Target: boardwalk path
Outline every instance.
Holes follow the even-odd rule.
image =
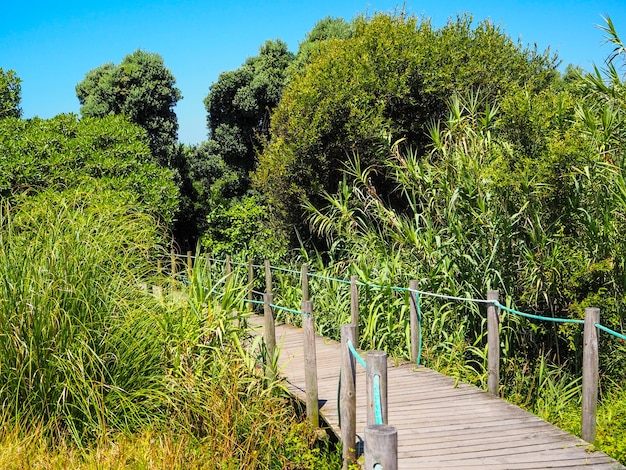
[[[389,360],[388,379],[388,422],[398,430],[398,447],[399,469],[519,469],[574,468],[625,469],[620,464],[599,452],[587,452],[588,444],[523,410],[474,387],[463,383],[455,384],[455,380],[425,368]],[[341,356],[339,343],[317,336],[316,341],[320,412],[339,436],[337,401],[337,390]],[[276,342],[282,347],[279,362],[280,373],[287,381],[289,390],[298,397],[304,399],[304,373],[302,339],[302,330],[286,325],[276,326]],[[357,438],[363,438],[366,424],[365,389],[365,370],[357,363]],[[258,334],[262,331],[262,317],[253,316],[249,319]]]

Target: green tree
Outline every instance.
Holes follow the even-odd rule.
[[[172,171],[156,164],[150,152],[145,131],[122,116],[108,116],[104,118],[79,118],[75,115],[60,115],[48,120],[7,118],[0,121],[0,153],[2,160],[0,167],[0,197],[7,200],[34,195],[48,188],[59,189],[83,188],[87,190],[113,190],[119,192],[136,210],[154,215],[166,224],[171,224],[178,208],[178,191]]]
[[[259,148],[264,145],[268,137],[270,114],[280,100],[287,76],[287,69],[294,57],[288,50],[286,44],[280,40],[268,41],[260,47],[258,55],[247,59],[245,63],[236,70],[222,73],[213,85],[204,101],[208,113],[207,122],[210,138],[217,146],[216,151],[227,163],[235,168],[242,170],[243,176],[247,177],[246,173],[254,167],[256,159],[255,155]]]
[[[22,111],[20,107],[21,95],[21,80],[13,70],[8,70],[6,71],[2,68],[0,68],[0,119],[6,117],[21,117]]]
[[[76,93],[81,105],[81,115],[91,117],[101,117],[109,115],[124,114],[133,122],[147,130],[151,152],[162,166],[176,167],[178,122],[173,108],[182,97],[179,89],[175,87],[175,79],[172,73],[166,68],[160,55],[138,50],[126,56],[118,66],[108,63],[88,72],[83,81],[76,85]]]
[[[253,180],[288,224],[299,224],[302,219],[301,200],[308,199],[315,201],[320,190],[334,191],[342,178],[341,170],[350,155],[358,154],[364,166],[379,164],[380,172],[370,174],[378,192],[387,198],[393,187],[382,164],[388,157],[391,143],[402,140],[423,155],[429,147],[428,124],[445,116],[446,103],[453,94],[479,90],[488,103],[521,88],[535,94],[556,78],[554,58],[515,43],[499,28],[488,22],[483,22],[474,27],[470,17],[462,16],[436,31],[427,21],[404,15],[377,14],[371,18],[360,17],[355,20],[354,34],[347,39],[331,38],[322,42],[306,67],[290,81],[272,118],[272,140],[261,156]]]

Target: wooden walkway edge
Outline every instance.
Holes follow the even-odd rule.
[[[426,368],[388,359],[388,406],[389,424],[398,430],[398,468],[407,470],[426,469],[542,469],[552,468],[573,469],[585,468],[604,469],[622,469],[626,468],[603,453],[589,450],[588,443],[517,407],[473,386],[461,383]],[[339,343],[316,335],[320,413],[339,436],[338,397],[338,384],[341,356]],[[302,342],[303,330],[287,325],[276,325],[276,344],[280,348],[279,373],[286,381],[288,390],[299,399],[305,400],[304,356]],[[366,422],[365,370],[357,363],[356,385],[357,395],[357,431],[359,439],[363,439]],[[263,317],[252,315],[249,319],[253,334],[262,334]]]

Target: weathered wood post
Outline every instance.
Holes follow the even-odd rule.
[[[596,420],[599,376],[598,335],[596,324],[600,321],[600,308],[585,308],[583,356],[582,404],[582,439],[590,443],[594,443],[596,439]]]
[[[489,303],[487,310],[488,336],[488,391],[492,394],[498,396],[499,390],[499,372],[500,352],[499,329],[499,320],[498,309],[493,303]],[[489,290],[487,294],[487,300],[494,301],[499,301],[499,290]]]
[[[355,347],[359,346],[358,345],[359,331],[359,305],[358,284],[358,280],[357,276],[351,276],[351,323],[356,326],[355,333],[356,342],[355,343]]]
[[[387,376],[387,353],[383,351],[368,351],[366,355],[366,379],[367,401],[367,425],[384,424],[388,424]],[[380,400],[380,423],[377,417],[377,411],[375,406],[376,400]],[[375,396],[379,392],[379,397]]]
[[[251,301],[253,300],[254,281],[254,277],[253,260],[250,258],[248,261],[248,287],[247,298],[249,302],[247,306],[249,311],[253,309],[253,305]]]
[[[270,292],[263,295],[264,307],[264,328],[267,357],[266,374],[270,377],[276,377],[275,363],[276,343],[274,317],[272,308],[273,296]]]
[[[308,270],[308,264],[303,263],[301,267],[301,277],[302,299],[303,302],[310,300],[309,293]]]
[[[315,333],[313,310],[311,301],[307,300],[302,302],[302,317],[303,339],[305,374],[306,406],[307,416],[312,426],[319,427],[319,414],[318,391]]]
[[[411,343],[411,360],[413,363],[417,363],[419,351],[419,345],[421,340],[420,335],[419,320],[418,316],[416,299],[417,293],[413,291],[417,291],[417,280],[411,280],[409,285],[410,307],[410,321]]]
[[[367,425],[365,432],[365,469],[369,470],[379,468],[386,470],[397,470],[398,466],[398,456],[397,431],[394,426],[382,425]]]
[[[269,294],[273,293],[272,292],[272,277],[271,268],[269,260],[266,259],[264,262],[265,276],[266,289],[265,292]]]
[[[230,255],[227,255],[225,259],[225,285],[229,287],[231,283],[232,273],[231,259]]]
[[[175,283],[175,279],[177,272],[177,266],[175,254],[174,250],[171,250],[170,256],[171,270],[171,280],[172,292],[175,291],[176,284]]]
[[[160,276],[162,275],[162,262],[159,258],[159,260],[157,260],[157,275]]]
[[[355,359],[348,347],[348,340],[354,345],[356,338],[356,326],[344,324],[341,328],[341,360],[340,381],[341,385],[340,396],[340,410],[341,438],[343,445],[342,457],[343,459],[343,469],[346,470],[350,464],[354,463],[356,459],[356,380]]]
[[[192,251],[187,251],[187,265],[188,275],[189,279],[191,279],[193,267]]]
[[[163,293],[162,288],[161,286],[153,285],[152,288],[152,292],[155,298],[156,297],[158,299],[162,299],[163,297]]]

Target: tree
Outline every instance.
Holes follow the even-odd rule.
[[[178,208],[178,192],[172,171],[156,164],[153,160],[144,131],[123,116],[108,116],[104,118],[83,118],[79,120],[76,115],[60,115],[48,120],[7,118],[0,121],[0,153],[2,160],[0,167],[0,197],[9,201],[22,197],[30,197],[48,188],[61,190],[81,188],[93,192],[109,190],[117,192],[137,211],[152,214],[166,224],[171,224]]]
[[[22,111],[20,107],[21,95],[21,80],[13,70],[4,71],[4,69],[0,67],[0,119],[6,117],[21,117]]]
[[[322,189],[333,193],[342,179],[341,171],[350,155],[358,154],[364,166],[379,165],[380,171],[371,175],[379,193],[389,197],[394,183],[386,176],[383,163],[389,157],[390,144],[402,140],[421,154],[427,154],[429,145],[428,124],[444,117],[447,102],[453,94],[479,90],[489,103],[520,88],[536,94],[556,77],[554,58],[515,43],[497,27],[486,21],[473,28],[471,17],[462,16],[436,31],[429,23],[410,16],[378,14],[371,18],[359,17],[354,22],[354,34],[347,39],[331,38],[320,43],[320,49],[301,72],[290,81],[272,118],[271,130],[272,140],[261,156],[253,180],[287,224],[302,224],[303,213],[300,205],[304,199],[315,200]]]
[[[267,41],[260,47],[258,56],[248,58],[244,64],[237,70],[222,73],[213,85],[204,101],[208,115],[207,122],[210,138],[217,146],[217,153],[223,157],[226,163],[242,171],[244,178],[254,166],[258,149],[265,144],[269,134],[269,122],[270,114],[280,100],[286,81],[288,67],[294,57],[285,43],[279,40]]]
[[[173,108],[182,97],[179,89],[175,87],[175,79],[172,73],[166,68],[160,55],[138,50],[124,58],[118,66],[108,63],[94,69],[87,73],[83,81],[76,85],[76,93],[81,105],[81,115],[91,117],[101,117],[109,115],[124,114],[133,122],[144,128],[148,132],[150,148],[154,156],[161,165],[171,167],[175,166],[178,125]]]

